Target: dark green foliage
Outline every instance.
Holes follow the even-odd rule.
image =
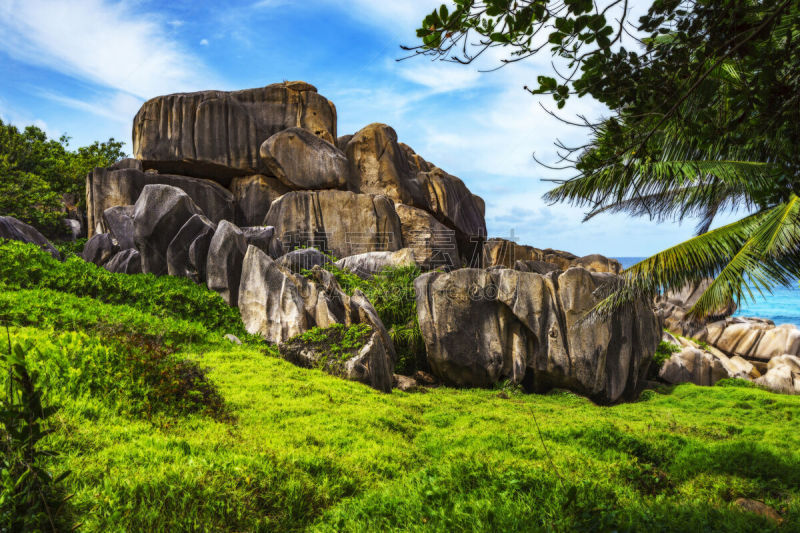
[[[168,276],[157,277],[151,274],[128,275],[111,273],[102,268],[76,257],[69,257],[63,262],[59,262],[35,246],[13,241],[0,243],[0,282],[8,289],[43,288],[95,299],[110,304],[123,304],[152,315],[183,319],[189,317],[194,321],[201,323],[210,330],[220,330],[247,338],[238,309],[228,306],[218,294],[194,283],[187,279]]]
[[[333,264],[328,264],[324,268],[334,274],[337,281],[346,293],[352,295],[355,290],[361,290],[372,304],[390,335],[394,343],[398,358],[395,369],[396,374],[412,375],[416,370],[428,370],[424,341],[418,324],[414,280],[422,273],[418,266],[388,267],[370,278],[363,279],[349,271],[340,268]]]
[[[75,255],[81,255],[88,240],[87,238],[78,238],[73,241],[52,241],[53,246],[62,254],[62,257],[66,257],[72,254]]]
[[[341,324],[335,324],[326,328],[315,327],[284,342],[278,348],[280,356],[295,364],[306,367],[307,361],[303,354],[309,352],[318,354],[315,367],[334,375],[341,375],[343,366],[346,361],[357,354],[369,339],[372,333],[372,328],[367,324],[359,324],[348,326]]]
[[[657,376],[664,363],[675,353],[680,352],[682,348],[680,346],[664,341],[660,341],[653,356],[653,360],[649,368],[648,377],[652,379]]]
[[[43,441],[52,431],[49,426],[57,408],[43,405],[43,394],[37,383],[37,375],[29,370],[25,355],[31,351],[16,343],[12,345],[9,338],[8,353],[3,353],[3,370],[7,369],[8,375],[4,381],[6,391],[0,403],[0,484],[0,531],[57,531],[64,528],[66,520],[62,513],[65,500],[61,493],[60,483],[70,472],[64,472],[55,478],[45,467],[44,461],[55,456],[55,452],[44,447]]]
[[[85,208],[85,186],[86,176],[94,167],[110,165],[123,157],[122,143],[111,139],[104,143],[96,142],[87,147],[81,147],[74,151],[68,149],[69,137],[63,136],[58,140],[48,139],[46,133],[34,126],[28,126],[21,132],[14,126],[0,121],[0,214],[15,217],[34,226],[49,237],[63,235],[66,231],[61,221],[65,216],[67,209]]]
[[[159,338],[146,335],[106,331],[102,335],[73,332],[53,333],[49,341],[29,339],[22,341],[30,352],[36,351],[28,364],[42,376],[42,386],[72,398],[94,397],[106,402],[121,413],[150,419],[157,414],[175,416],[198,413],[225,420],[227,413],[224,402],[215,385],[208,380],[205,372],[196,362],[188,360],[175,353],[174,348],[164,345]]]
[[[24,326],[35,326],[41,328],[53,328],[60,331],[88,331],[96,333],[113,332],[127,334],[141,333],[149,336],[161,338],[168,345],[178,345],[188,343],[208,342],[222,335],[215,334],[201,323],[167,316],[157,316],[139,310],[131,306],[119,304],[115,305],[103,303],[94,299],[48,289],[0,290],[0,318],[10,324]]]

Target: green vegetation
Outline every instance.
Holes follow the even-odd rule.
[[[660,341],[653,356],[653,363],[651,363],[649,371],[650,376],[657,376],[662,366],[674,353],[678,353],[682,350],[681,346],[665,341]]]
[[[3,366],[9,368],[4,389],[6,395],[0,399],[0,516],[0,528],[4,531],[33,531],[65,529],[66,522],[62,508],[65,500],[59,490],[58,483],[68,475],[68,470],[55,478],[46,469],[44,463],[48,457],[55,457],[57,453],[42,446],[42,442],[51,432],[46,423],[58,411],[57,407],[44,405],[36,374],[29,370],[26,360],[26,349],[17,343],[12,344],[9,338],[8,352],[2,355]]]
[[[361,290],[373,305],[391,337],[395,346],[398,358],[395,370],[398,374],[410,375],[419,370],[427,370],[424,341],[418,323],[414,285],[414,280],[422,273],[418,266],[388,267],[371,278],[365,280],[349,271],[342,269],[332,263],[323,267],[332,273],[343,290],[351,296],[355,290]],[[310,271],[303,272],[310,276]]]
[[[58,140],[48,139],[46,133],[34,126],[28,126],[21,132],[14,126],[0,121],[0,214],[15,217],[34,226],[48,237],[58,237],[65,234],[65,228],[61,221],[70,210],[85,209],[85,190],[86,176],[93,168],[108,166],[124,157],[123,144],[112,139],[102,143],[96,142],[87,147],[80,147],[74,151],[69,149],[69,137],[63,136]]]
[[[230,308],[219,295],[186,279],[167,276],[157,277],[151,274],[128,275],[111,273],[102,268],[75,257],[69,257],[63,262],[59,262],[37,247],[14,241],[0,242],[0,287],[9,290],[32,289],[48,289],[84,298],[92,298],[106,303],[123,305],[154,316],[183,320],[188,317],[209,329],[223,329],[238,336],[246,336],[237,308]],[[59,296],[49,293],[43,301],[43,305]],[[81,303],[70,299],[78,308]],[[0,318],[5,311],[0,307]],[[113,316],[107,314],[109,320],[114,320]]]
[[[61,405],[59,412],[46,419],[48,434],[39,444],[59,455],[41,457],[40,468],[50,477],[71,472],[52,489],[53,501],[71,495],[59,519],[80,525],[83,531],[134,530],[323,531],[404,530],[466,531],[596,530],[640,531],[731,530],[787,531],[800,529],[800,426],[800,397],[779,395],[728,380],[718,387],[702,388],[689,385],[646,391],[637,403],[602,408],[563,390],[546,395],[527,395],[507,384],[492,390],[430,389],[424,392],[384,394],[314,369],[298,368],[279,357],[275,348],[247,337],[241,347],[222,339],[230,324],[200,309],[184,312],[185,300],[170,307],[177,280],[148,278],[140,287],[137,275],[110,284],[108,299],[93,290],[102,271],[50,264],[33,245],[17,246],[7,243],[0,247],[1,312],[10,324],[10,339],[22,349],[47,405]],[[340,358],[359,348],[369,333],[367,327],[314,329],[296,338],[304,343],[330,345]],[[738,509],[732,502],[739,497],[759,499],[778,510],[786,521],[780,528],[764,518]],[[218,296],[194,285],[184,290],[191,305],[213,300]],[[61,293],[52,288],[56,274],[88,278],[60,280]],[[0,390],[7,390],[8,372],[0,372]],[[23,505],[4,494],[3,505]]]
[[[657,220],[699,218],[697,236],[661,252],[626,270],[623,280],[596,309],[599,319],[639,298],[646,298],[712,277],[713,281],[690,310],[689,318],[699,319],[717,315],[719,309],[766,294],[775,286],[794,286],[800,272],[800,81],[800,4],[796,1],[654,0],[638,22],[629,21],[628,1],[486,0],[455,0],[428,15],[417,32],[422,41],[418,53],[468,63],[490,47],[504,47],[511,52],[505,62],[521,61],[547,48],[566,65],[554,64],[558,78],[542,75],[533,94],[551,94],[561,108],[571,95],[591,95],[612,110],[609,116],[596,122],[581,116],[576,122],[586,127],[590,142],[574,149],[557,143],[563,164],[575,172],[546,195],[546,200],[588,208],[587,219],[602,213],[623,212]],[[725,211],[748,213],[740,220],[711,230],[712,223]]]
[[[369,339],[372,333],[372,328],[366,324],[359,324],[348,326],[341,324],[335,324],[326,328],[315,327],[286,341],[277,348],[279,355],[285,359],[300,366],[309,367],[308,361],[305,354],[309,352],[315,353],[319,357],[313,367],[323,370],[332,375],[343,375],[343,364],[358,353]],[[266,353],[274,353],[275,348],[269,347]]]

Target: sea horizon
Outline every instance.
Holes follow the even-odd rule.
[[[792,324],[800,327],[800,288],[796,284],[793,288],[774,287],[772,294],[766,294],[762,296],[757,295],[753,301],[744,302],[732,316],[756,317],[770,319],[777,325],[784,324]],[[646,257],[614,257],[622,264],[623,268],[628,268]]]

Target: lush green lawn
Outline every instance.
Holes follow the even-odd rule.
[[[38,371],[48,402],[61,404],[48,445],[62,454],[49,463],[54,472],[71,471],[64,488],[73,495],[68,509],[83,531],[252,530],[372,531],[377,530],[502,531],[560,530],[633,531],[800,531],[800,398],[739,386],[698,387],[687,385],[646,393],[638,403],[601,408],[573,394],[525,395],[511,389],[483,390],[432,389],[426,392],[382,394],[362,385],[290,365],[252,338],[239,347],[224,340],[218,314],[198,314],[197,321],[135,300],[101,304],[92,298],[28,287],[3,289],[0,311],[11,323],[11,342],[32,343],[28,363]],[[140,325],[147,334],[163,331],[165,342],[180,351],[152,360],[118,340],[136,329],[122,324]],[[732,502],[739,496],[762,500],[784,515],[780,528],[756,515],[741,512]],[[151,381],[153,370],[168,377],[195,376],[174,386]],[[188,359],[207,369],[208,384],[181,360]],[[102,317],[106,328],[90,326]]]

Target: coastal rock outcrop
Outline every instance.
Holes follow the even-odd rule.
[[[339,258],[370,251],[393,251],[402,247],[400,222],[392,202],[387,197],[334,190],[318,191],[296,191],[285,194],[273,203],[264,221],[264,225],[274,226],[287,248],[314,246]]]
[[[484,243],[482,251],[482,259],[484,268],[499,266],[522,269],[531,268],[533,272],[550,269],[550,265],[559,270],[566,270],[574,266],[582,267],[591,272],[619,274],[623,269],[618,260],[608,258],[599,254],[594,254],[582,257],[561,250],[545,249],[539,249],[532,246],[518,244],[512,241],[500,238],[491,238]],[[541,265],[545,262],[549,265]]]
[[[141,257],[143,272],[159,275],[167,274],[167,250],[173,238],[184,224],[194,215],[202,214],[201,210],[183,190],[174,186],[158,184],[160,185],[146,185],[136,201],[134,209],[134,240]]]
[[[234,222],[241,226],[258,226],[262,223],[273,201],[291,190],[274,177],[260,174],[236,178],[231,181],[230,188],[236,204]]]
[[[51,254],[54,258],[59,259],[61,255],[50,242],[37,230],[31,226],[11,216],[0,216],[0,238],[36,244],[45,251]]]
[[[135,247],[133,218],[134,214],[134,205],[117,205],[109,208],[103,211],[102,216],[104,226],[108,232],[117,242],[120,248],[124,250],[133,248]]]
[[[335,263],[339,268],[346,269],[365,279],[372,277],[383,270],[388,267],[394,267],[413,266],[418,264],[413,251],[407,247],[393,252],[381,251],[353,255],[339,260]]]
[[[197,214],[191,217],[181,228],[169,244],[167,250],[167,267],[169,276],[186,277],[197,283],[205,281],[206,277],[206,262],[211,241],[216,229],[216,225],[203,215]]]
[[[223,221],[218,224],[209,245],[206,266],[207,286],[212,290],[216,291],[231,306],[237,305],[243,260],[248,247],[244,232],[229,221]]]
[[[767,362],[773,358],[785,354],[800,355],[800,329],[793,325],[787,324],[776,326],[771,320],[740,317],[734,317],[708,324],[691,336],[697,340],[705,342],[732,356],[736,355],[753,360]]]
[[[113,273],[137,274],[142,272],[141,259],[139,252],[135,249],[127,249],[121,251],[116,254],[107,262],[102,267]]]
[[[427,273],[416,279],[418,317],[432,371],[439,378],[460,386],[489,386],[503,379],[522,384],[530,390],[541,391],[554,387],[563,387],[586,395],[598,402],[610,403],[635,397],[642,388],[651,356],[660,338],[660,330],[654,314],[644,302],[638,303],[635,318],[621,314],[599,324],[580,320],[598,302],[593,293],[608,275],[591,273],[581,268],[572,268],[560,274],[552,273],[545,276],[508,269],[485,270],[463,269],[447,273]]]
[[[82,256],[85,261],[101,266],[107,262],[114,255],[119,251],[120,247],[108,233],[96,234],[87,241],[82,252]]]
[[[329,142],[324,140],[305,129],[296,127],[280,131],[267,139],[260,147],[260,157],[266,169],[286,186],[292,189],[307,189],[307,190],[344,188],[347,184],[348,168],[348,160],[344,153]]]
[[[207,91],[160,96],[145,102],[135,117],[133,125],[133,151],[136,159],[141,160],[145,169],[155,169],[160,172],[182,174],[213,179],[227,186],[231,178],[262,173],[263,167],[259,160],[259,148],[264,141],[274,134],[291,127],[302,127],[332,144],[336,139],[336,111],[333,103],[317,93],[316,87],[304,82],[285,82],[259,88],[228,92],[222,91]]]
[[[169,185],[183,190],[211,221],[217,223],[221,220],[234,220],[234,200],[231,192],[213,181],[184,176],[143,172],[136,169],[126,169],[112,170],[97,168],[87,177],[87,191],[88,229],[90,234],[108,232],[103,215],[108,208],[135,204],[147,185]]]

